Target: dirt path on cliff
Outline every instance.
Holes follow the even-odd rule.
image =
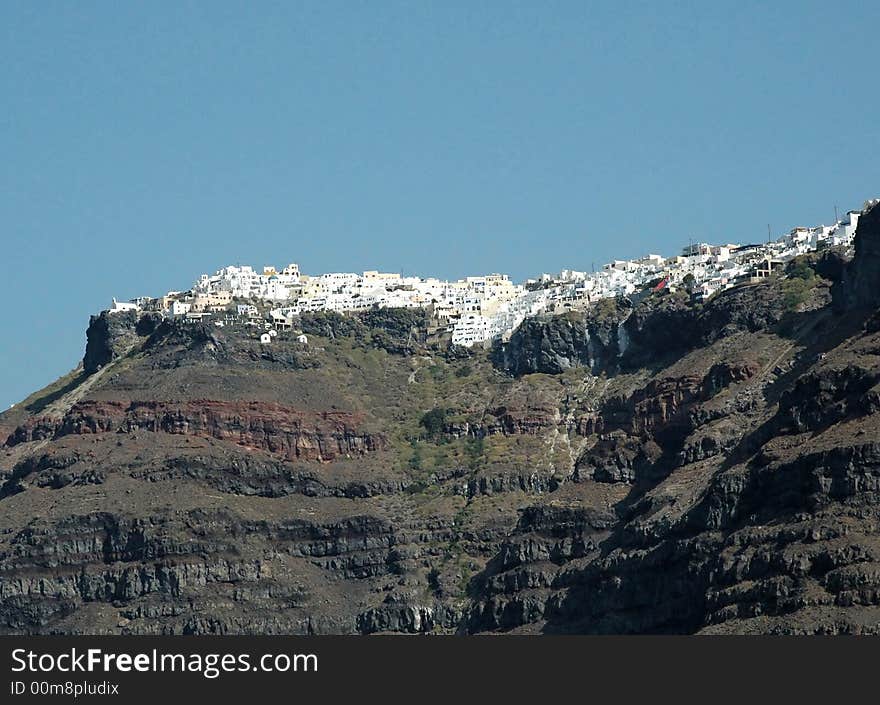
[[[50,404],[46,407],[41,415],[49,417],[60,417],[67,413],[72,407],[75,404],[83,398],[107,372],[115,366],[116,362],[115,360],[90,375],[79,385],[72,390]]]
[[[117,361],[113,361],[88,377],[73,389],[50,403],[40,412],[34,416],[60,419],[79,401],[115,366]],[[52,438],[46,438],[41,440],[21,443],[11,448],[6,448],[5,459],[5,464],[11,468],[27,457],[37,452],[53,440]]]

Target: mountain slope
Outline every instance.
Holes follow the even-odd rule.
[[[699,307],[676,295],[654,294],[637,303],[606,302],[588,313],[530,319],[493,351],[462,351],[430,336],[420,313],[388,311],[358,317],[316,313],[301,320],[308,345],[282,334],[269,346],[261,346],[248,326],[218,328],[119,314],[92,317],[84,366],[0,417],[4,439],[0,501],[0,631],[11,633],[187,633],[559,632],[624,633],[693,632],[870,633],[880,631],[880,559],[878,539],[880,324],[876,316],[880,213],[876,206],[860,220],[855,258],[845,267],[831,254],[810,260],[811,271],[726,291]]]

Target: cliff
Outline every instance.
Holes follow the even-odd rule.
[[[860,220],[854,259],[846,264],[835,255],[811,258],[805,271],[729,290],[698,306],[678,295],[652,294],[637,302],[608,301],[590,311],[530,319],[492,351],[449,349],[428,334],[423,312],[372,312],[359,316],[304,316],[308,345],[283,332],[269,345],[260,345],[252,327],[187,325],[114,314],[91,319],[84,372],[39,393],[0,419],[7,432],[0,458],[0,628],[3,633],[835,633],[880,633],[880,325],[876,314],[880,231],[875,207]]]
[[[876,308],[880,298],[880,206],[875,205],[860,216],[855,247],[855,256],[845,272],[841,293],[842,308],[855,308],[859,307]]]
[[[105,311],[91,317],[86,333],[87,344],[83,360],[83,368],[87,374],[93,373],[129,351],[134,346],[138,344],[140,338],[150,335],[159,323],[159,318],[149,314],[140,314],[134,311],[114,312]]]
[[[595,374],[610,374],[652,366],[662,361],[669,362],[696,348],[708,346],[717,340],[744,332],[755,332],[768,329],[780,322],[788,311],[785,288],[782,282],[774,280],[727,290],[713,297],[706,304],[693,304],[685,293],[647,296],[634,306],[627,301],[605,302],[580,314],[547,315],[528,319],[513,333],[507,343],[496,343],[491,354],[496,367],[514,376],[537,373],[558,374],[573,368],[585,367]]]

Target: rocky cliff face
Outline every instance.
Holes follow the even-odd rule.
[[[577,459],[568,497],[525,510],[495,561],[490,562],[475,586],[475,598],[461,629],[605,633],[880,633],[877,513],[877,457],[880,343],[874,324],[872,241],[880,235],[874,209],[860,225],[855,259],[847,268],[843,286],[850,307],[833,313],[829,307],[784,312],[769,293],[773,284],[744,288],[698,311],[660,305],[660,319],[634,311],[632,340],[672,316],[690,316],[692,337],[677,348],[691,350],[632,394],[609,396],[598,408],[594,425],[599,431]],[[602,507],[596,498],[596,483],[628,487],[616,496],[610,516],[578,512],[577,507]]]
[[[527,320],[504,347],[466,353],[436,344],[413,312],[308,318],[308,346],[283,333],[269,346],[260,345],[252,329],[140,322],[124,313],[92,319],[85,374],[48,389],[1,419],[8,432],[0,459],[0,630],[9,633],[662,633],[880,633],[880,342],[872,242],[880,241],[880,228],[873,211],[862,218],[852,263],[814,257],[808,285],[783,278],[731,290],[698,307],[677,296],[651,295],[635,305],[610,301],[590,312]]]
[[[528,319],[513,333],[509,342],[496,344],[492,356],[497,367],[515,376],[534,373],[558,374],[574,367],[584,367],[596,374],[607,374],[653,366],[662,361],[669,362],[698,347],[704,347],[720,339],[744,332],[755,332],[771,328],[782,320],[787,310],[784,287],[776,280],[728,290],[712,298],[704,305],[693,305],[685,293],[646,297],[634,306],[627,301],[604,302],[582,314],[572,313]]]
[[[140,339],[153,333],[161,320],[156,316],[129,311],[112,313],[105,311],[91,317],[86,333],[87,342],[83,363],[83,368],[87,374],[93,373],[123,355],[140,342]]]
[[[329,461],[341,454],[360,454],[384,448],[387,444],[382,434],[362,432],[358,427],[364,415],[335,411],[308,413],[270,403],[239,403],[205,400],[195,400],[182,403],[132,401],[128,403],[87,401],[75,403],[62,418],[35,417],[19,427],[6,441],[7,447],[45,439],[56,440],[68,435],[136,433],[140,431],[221,439],[249,448],[256,448],[289,460],[295,459]]]
[[[841,296],[842,308],[856,308],[860,307],[875,308],[880,300],[880,209],[875,205],[860,217],[858,231],[860,236],[855,239],[855,256],[844,274]]]
[[[583,315],[572,313],[554,316],[550,315],[526,319],[512,335],[508,344],[496,343],[492,352],[492,358],[498,368],[516,376],[534,373],[558,374],[573,368],[582,367],[598,372],[607,368],[614,369],[617,365],[617,359],[625,346],[619,328],[631,311],[627,301],[605,301],[602,306]]]

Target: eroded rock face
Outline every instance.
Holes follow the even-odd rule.
[[[695,307],[679,296],[648,297],[635,306],[613,301],[590,314],[532,319],[493,352],[440,350],[428,341],[417,314],[377,313],[374,318],[318,317],[308,320],[309,346],[280,335],[270,347],[260,345],[252,330],[163,322],[147,331],[131,317],[93,323],[89,367],[103,371],[2,417],[9,434],[0,456],[0,633],[480,633],[880,633],[880,325],[871,298],[872,247],[862,242],[839,284],[852,294],[850,307],[808,307],[786,318],[782,282],[743,286]],[[867,218],[856,243],[873,233]]]
[[[538,372],[557,374],[573,367],[591,367],[594,361],[591,355],[590,337],[588,328],[583,321],[570,317],[551,317],[525,320],[513,334],[508,344],[498,347],[496,353],[498,364],[511,374],[520,375]]]
[[[533,406],[526,408],[513,408],[502,406],[484,409],[475,421],[455,421],[445,424],[443,431],[448,437],[457,438],[473,437],[478,438],[496,435],[523,435],[542,436],[556,427],[558,423],[557,410],[549,407]]]
[[[548,524],[542,513],[524,511],[507,544],[481,575],[464,630],[557,633],[695,633],[880,634],[880,521],[880,457],[876,440],[880,435],[880,337],[871,308],[872,248],[858,239],[874,237],[870,217],[857,235],[856,257],[849,269],[849,309],[811,311],[784,332],[792,344],[763,350],[749,334],[772,329],[781,314],[768,287],[742,288],[712,312],[708,307],[695,315],[696,348],[683,359],[702,362],[704,373],[680,374],[689,365],[673,365],[679,374],[660,373],[632,392],[608,398],[590,418],[586,432],[596,434],[577,459],[575,476],[581,505],[603,506],[595,487],[627,488],[613,506],[608,533],[600,536],[593,551],[559,552],[555,526],[569,538],[596,536],[596,524],[556,519]],[[741,348],[741,359],[714,362],[699,350]],[[636,309],[632,341],[655,325]],[[660,320],[679,314],[674,307],[665,307]]]
[[[880,392],[876,388],[880,380],[880,370],[853,365],[840,368],[825,367],[809,373],[798,379],[792,388],[783,393],[779,406],[777,417],[780,429],[789,429],[799,432],[819,432],[847,418],[870,416],[880,410]]]
[[[345,315],[334,312],[322,312],[306,313],[301,316],[299,325],[306,334],[332,338],[350,338],[362,345],[379,348],[396,354],[407,355],[414,354],[419,346],[425,342],[427,325],[427,315],[423,309],[394,309],[384,308],[365,311],[355,315]]]
[[[130,311],[112,313],[105,311],[99,314],[91,316],[86,333],[87,342],[83,363],[84,372],[91,374],[124,354],[152,333],[159,324],[160,320],[157,316]]]
[[[597,374],[631,370],[654,365],[660,360],[671,361],[692,350],[743,332],[754,332],[771,328],[782,320],[786,312],[784,292],[777,281],[725,290],[703,305],[691,303],[684,293],[647,296],[633,307],[626,302],[609,305],[605,302],[581,315],[572,313],[563,315],[527,319],[511,336],[509,342],[494,346],[493,360],[498,368],[516,376],[533,373],[560,374],[572,368],[585,367]]]
[[[595,524],[579,522],[573,525],[558,516],[549,524],[535,513],[526,513],[499,558],[481,578],[480,599],[473,605],[466,628],[470,631],[522,629],[531,625],[544,632],[635,633],[749,632],[772,633],[877,633],[880,574],[877,569],[877,523],[870,508],[877,501],[877,443],[868,444],[805,454],[793,460],[759,463],[713,477],[703,498],[681,513],[672,514],[657,497],[634,504],[630,515],[613,519],[614,534],[597,534]],[[559,551],[560,536],[579,549],[574,552]],[[516,546],[516,560],[508,559]]]
[[[514,332],[506,344],[495,344],[492,355],[496,366],[515,376],[534,373],[558,374],[572,368],[583,367],[596,370],[616,367],[621,345],[619,338],[619,327],[631,310],[625,302],[609,301],[584,315],[572,313],[555,316],[542,316],[526,319]]]
[[[77,403],[60,419],[38,417],[19,427],[6,441],[8,447],[37,440],[61,438],[65,436],[110,433],[133,433],[137,431],[196,436],[226,440],[251,448],[258,448],[286,459],[329,461],[340,455],[357,455],[383,449],[388,445],[384,435],[364,432],[357,427],[364,421],[364,415],[338,411],[316,414],[267,403],[240,403],[205,400],[178,402],[133,401],[129,403],[84,401]]]
[[[109,512],[70,517],[50,527],[42,526],[19,531],[11,543],[14,552],[0,557],[0,616],[7,631],[36,632],[88,605],[118,604],[115,630],[143,633],[217,634],[234,633],[350,633],[382,630],[429,631],[435,622],[456,624],[460,614],[429,599],[416,608],[411,605],[370,607],[358,615],[309,614],[301,608],[309,603],[316,585],[289,579],[291,571],[311,569],[333,580],[361,581],[394,575],[408,551],[417,551],[420,544],[443,539],[450,527],[393,525],[370,516],[328,522],[292,519],[246,521],[226,511],[193,511],[180,516],[154,516],[133,520]],[[240,536],[260,537],[261,555],[241,556]],[[194,598],[206,609],[194,614],[185,605]]]
[[[855,255],[845,272],[841,290],[840,303],[843,308],[875,308],[880,301],[880,204],[876,204],[860,216],[855,241]]]

